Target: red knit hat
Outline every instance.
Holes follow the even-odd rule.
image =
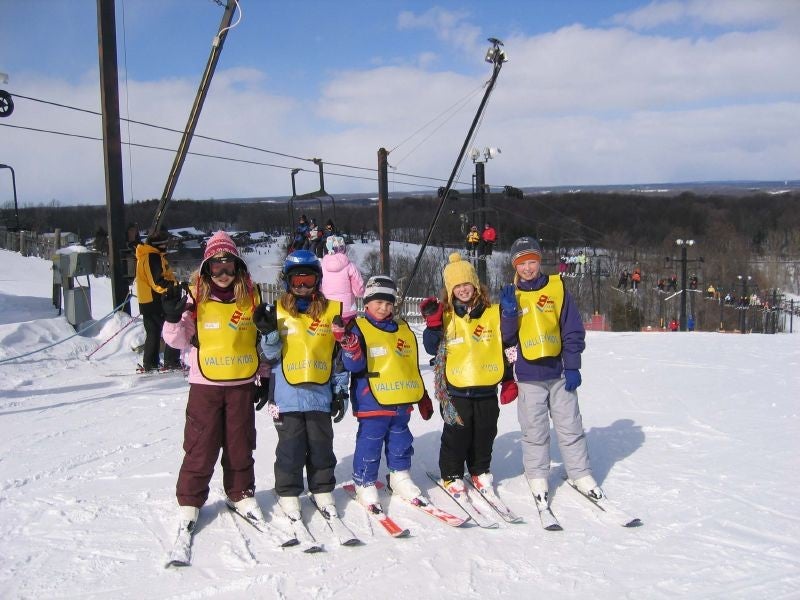
[[[232,255],[237,258],[240,258],[238,250],[231,237],[225,231],[218,231],[208,240],[204,253],[203,262],[219,253],[224,252]]]

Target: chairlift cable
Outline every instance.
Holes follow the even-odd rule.
[[[503,43],[493,38],[489,38],[493,46],[487,54],[486,61],[493,64],[492,74],[486,85],[486,89],[479,106],[452,170],[444,191],[441,196],[435,215],[414,263],[411,273],[401,294],[401,298],[406,298],[411,285],[418,270],[425,250],[431,238],[448,197],[457,173],[463,168],[462,163],[468,147],[475,135],[478,124],[482,121],[482,116],[503,64],[508,59],[500,47]]]
[[[313,162],[314,158],[307,158],[264,148],[200,134],[195,134],[193,137],[246,149],[302,161]],[[15,97],[76,111],[100,116],[100,112],[15,93]],[[45,133],[96,140],[100,138],[78,134],[72,134],[46,129],[13,125],[0,122],[1,125]],[[121,117],[120,120],[133,124],[173,133],[183,133],[182,131],[171,127]],[[377,173],[377,169],[373,167],[367,167],[335,162],[325,161],[328,165],[357,170],[363,170]],[[433,181],[444,182],[446,179],[397,171],[396,175]],[[130,145],[147,148],[165,150],[164,148],[142,144],[131,144]],[[293,168],[279,165],[271,165],[267,163],[255,163],[287,169]],[[456,181],[456,183],[465,185],[469,182]],[[408,182],[403,185],[413,185]],[[346,175],[336,174],[340,176],[347,177]]]
[[[224,156],[192,151],[188,151],[188,155],[253,165],[288,170],[293,168],[289,166],[258,161]],[[62,136],[95,141],[103,141],[100,137],[58,131],[4,123],[0,123],[0,126],[4,126],[19,129]],[[120,142],[124,145],[167,152],[174,153],[176,149],[147,144],[131,142]],[[376,181],[376,178],[365,177],[342,173],[332,172],[327,172],[328,175],[350,179],[364,180],[369,181]],[[397,180],[393,180],[393,183],[400,185],[435,188],[429,184]],[[407,176],[415,177],[412,174]]]
[[[485,84],[483,84],[469,92],[469,93],[423,125],[399,143],[387,151],[389,155],[415,136],[420,132],[449,112],[453,113],[443,122],[447,122],[451,118],[465,106],[467,102],[483,88]],[[457,110],[453,108],[461,104]]]

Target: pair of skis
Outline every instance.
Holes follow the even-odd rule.
[[[628,528],[641,526],[643,524],[640,518],[632,516],[623,509],[615,502],[608,499],[604,492],[598,497],[583,492],[569,479],[565,479],[568,486],[590,502],[595,507],[601,511],[609,521],[621,526]]]
[[[348,483],[342,487],[351,497],[364,507],[370,518],[380,525],[391,537],[401,538],[410,536],[410,531],[397,524],[383,509],[380,503],[372,504],[364,504],[359,501],[354,483]],[[460,527],[470,520],[469,515],[461,517],[452,514],[436,506],[423,494],[410,499],[404,498],[399,495],[394,495],[403,503],[451,527]],[[391,488],[377,481],[375,485],[378,490],[385,490],[392,492]]]
[[[452,499],[456,502],[459,506],[478,526],[488,529],[495,529],[499,527],[499,523],[494,515],[498,515],[504,522],[515,524],[522,523],[523,519],[515,514],[502,500],[491,487],[477,487],[469,477],[464,478],[464,493],[454,493],[445,486],[441,478],[435,474],[428,471],[427,476]]]
[[[612,523],[628,528],[642,526],[642,520],[629,514],[616,503],[608,499],[603,491],[599,497],[589,493],[585,493],[576,486],[572,480],[565,478],[568,487],[590,502],[596,508]],[[562,527],[550,508],[547,497],[541,498],[534,495],[534,499],[543,529],[550,531],[562,531]]]
[[[269,544],[284,548],[292,548],[308,554],[324,552],[324,546],[315,539],[308,529],[299,512],[284,512],[279,505],[278,509],[289,524],[290,533],[280,531],[261,518],[251,513],[243,513],[227,500],[226,505],[233,514],[245,521],[268,540]],[[165,567],[183,567],[191,565],[191,549],[196,526],[196,522],[189,527],[180,527]],[[317,506],[312,497],[312,503],[322,516],[328,528],[342,546],[356,546],[362,543],[341,520],[336,512],[335,506]]]
[[[278,502],[278,507],[289,522],[292,534],[281,543],[281,547],[298,547],[303,553],[316,553],[324,551],[324,546],[315,539],[302,519],[301,513],[297,511],[285,512]],[[341,546],[351,547],[362,545],[362,541],[358,538],[340,518],[336,509],[335,505],[318,505],[312,493],[309,497],[312,504],[321,515],[329,531]]]

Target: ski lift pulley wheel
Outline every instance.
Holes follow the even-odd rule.
[[[0,90],[0,117],[7,117],[11,115],[14,109],[14,105],[12,97],[9,93],[4,90]]]

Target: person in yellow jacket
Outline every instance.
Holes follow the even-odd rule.
[[[479,232],[477,226],[473,225],[467,235],[466,241],[467,247],[467,251],[468,255],[473,257],[477,255],[478,248],[481,241],[481,237]]]
[[[347,329],[340,321],[332,332],[341,346],[344,367],[351,373],[351,395],[353,412],[359,423],[353,460],[353,477],[358,501],[366,506],[379,504],[376,483],[378,478],[382,454],[385,454],[390,486],[395,493],[407,500],[412,500],[422,494],[410,476],[414,438],[409,428],[411,412],[415,403],[423,419],[428,420],[432,415],[432,403],[426,392],[419,367],[416,337],[404,319],[394,316],[394,307],[397,300],[397,288],[393,279],[385,275],[378,275],[370,278],[365,286],[364,301],[364,316],[356,318]]]
[[[256,447],[255,404],[265,393],[264,381],[270,374],[269,364],[260,357],[258,350],[258,333],[254,318],[255,311],[260,304],[260,295],[231,237],[225,231],[218,231],[208,241],[200,267],[192,276],[188,288],[190,296],[182,295],[182,286],[172,284],[163,299],[166,322],[164,329],[165,340],[176,347],[188,350],[189,387],[183,445],[184,455],[176,485],[176,495],[179,507],[179,534],[193,531],[201,508],[208,499],[210,481],[221,450],[222,481],[226,504],[254,523],[264,523],[264,516],[255,497],[254,451]]]
[[[169,235],[165,232],[156,232],[143,243],[136,246],[136,266],[135,291],[146,335],[141,366],[145,372],[156,370],[162,366],[159,359],[164,316],[162,298],[170,284],[177,281],[174,273],[170,267],[166,258],[166,250]],[[163,368],[168,369],[181,369],[180,351],[165,344]]]
[[[434,297],[425,298],[420,304],[420,310],[426,320],[426,328],[423,332],[423,344],[429,354],[435,355],[444,350],[445,374],[447,395],[457,415],[457,420],[445,418],[441,439],[439,466],[444,486],[452,493],[465,493],[464,468],[465,463],[473,484],[478,489],[493,490],[493,482],[490,468],[499,415],[498,384],[504,379],[505,363],[500,327],[500,306],[492,303],[487,289],[480,282],[474,267],[457,253],[452,253],[443,271],[444,293],[441,301]]]
[[[301,496],[305,490],[304,471],[308,489],[317,506],[327,514],[337,515],[333,493],[336,484],[335,469],[337,461],[333,447],[334,434],[333,422],[340,422],[347,410],[348,395],[334,395],[331,383],[337,349],[332,331],[333,318],[341,316],[342,302],[326,298],[320,289],[323,273],[319,260],[311,250],[295,250],[286,257],[281,273],[285,291],[273,305],[262,305],[256,310],[255,324],[263,335],[262,348],[264,356],[271,363],[274,382],[274,400],[268,406],[277,434],[274,468],[275,490],[281,510],[293,521],[301,517]]]

